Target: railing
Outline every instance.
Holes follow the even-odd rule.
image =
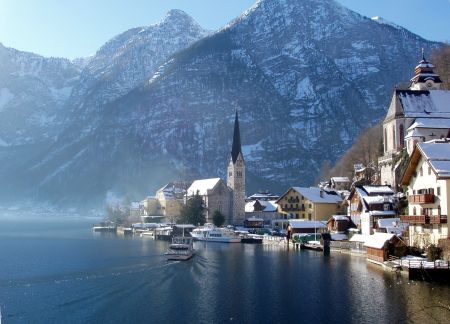
[[[421,224],[443,224],[447,223],[447,215],[400,215],[401,221],[410,223]]]
[[[416,195],[412,195],[408,196],[408,201],[411,203],[427,204],[431,204],[435,202],[435,196],[432,194],[420,194]]]
[[[425,224],[425,215],[400,215],[401,221],[410,223]]]
[[[420,269],[418,268],[427,269],[450,269],[450,261],[434,261],[410,260],[401,259],[392,261],[401,266],[403,266],[409,268],[413,268]]]
[[[437,215],[433,216],[430,216],[430,224],[446,224],[447,222],[447,215]]]

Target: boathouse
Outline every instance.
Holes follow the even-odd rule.
[[[369,236],[364,244],[367,249],[367,259],[378,262],[382,262],[387,261],[389,256],[393,256],[400,257],[405,255],[407,249],[406,245],[399,237],[394,234],[388,233],[376,233]]]

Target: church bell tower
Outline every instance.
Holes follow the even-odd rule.
[[[232,223],[235,225],[243,225],[245,218],[245,163],[241,148],[240,133],[238,117],[238,113],[236,110],[235,118],[233,138],[231,154],[227,171],[227,184],[232,190]]]

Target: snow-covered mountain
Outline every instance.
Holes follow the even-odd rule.
[[[71,94],[73,86],[78,82],[79,69],[66,59],[58,58],[47,58],[30,53],[18,51],[14,49],[5,47],[0,43],[0,147],[13,146],[31,144],[47,141],[49,137],[55,136],[54,127],[49,126],[59,122],[58,116],[62,113],[62,107]]]
[[[127,93],[155,72],[158,67],[165,62],[169,56],[189,46],[196,41],[206,36],[209,32],[205,30],[182,10],[171,10],[161,21],[153,25],[131,29],[115,37],[102,46],[96,54],[89,61],[82,72],[80,81],[73,94],[74,104],[78,103],[91,109],[91,107],[101,105],[114,100]]]
[[[220,176],[224,177],[231,144],[234,110],[239,109],[243,149],[248,171],[248,191],[268,188],[281,191],[291,185],[311,185],[323,161],[333,162],[342,155],[361,131],[384,116],[393,85],[410,78],[422,47],[430,49],[438,44],[424,40],[402,28],[380,23],[355,13],[330,0],[260,0],[241,16],[219,31],[206,37],[206,33],[181,12],[173,10],[162,23],[148,28],[133,29],[109,41],[87,64],[71,97],[70,124],[58,137],[58,141],[38,158],[29,161],[20,172],[20,179],[33,179],[33,196],[70,202],[100,199],[108,192],[145,194],[172,179]],[[189,41],[177,47],[184,35],[171,39],[169,32],[157,32],[171,21],[169,30],[180,30],[178,21],[186,21],[192,36]],[[155,50],[163,42],[167,42],[169,50]],[[150,53],[165,53],[156,60]],[[157,33],[160,41],[150,43]]]

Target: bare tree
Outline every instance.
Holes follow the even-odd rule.
[[[431,55],[431,59],[432,63],[436,66],[436,71],[440,76],[443,83],[440,89],[450,90],[450,44],[446,43],[441,47],[433,50]]]

